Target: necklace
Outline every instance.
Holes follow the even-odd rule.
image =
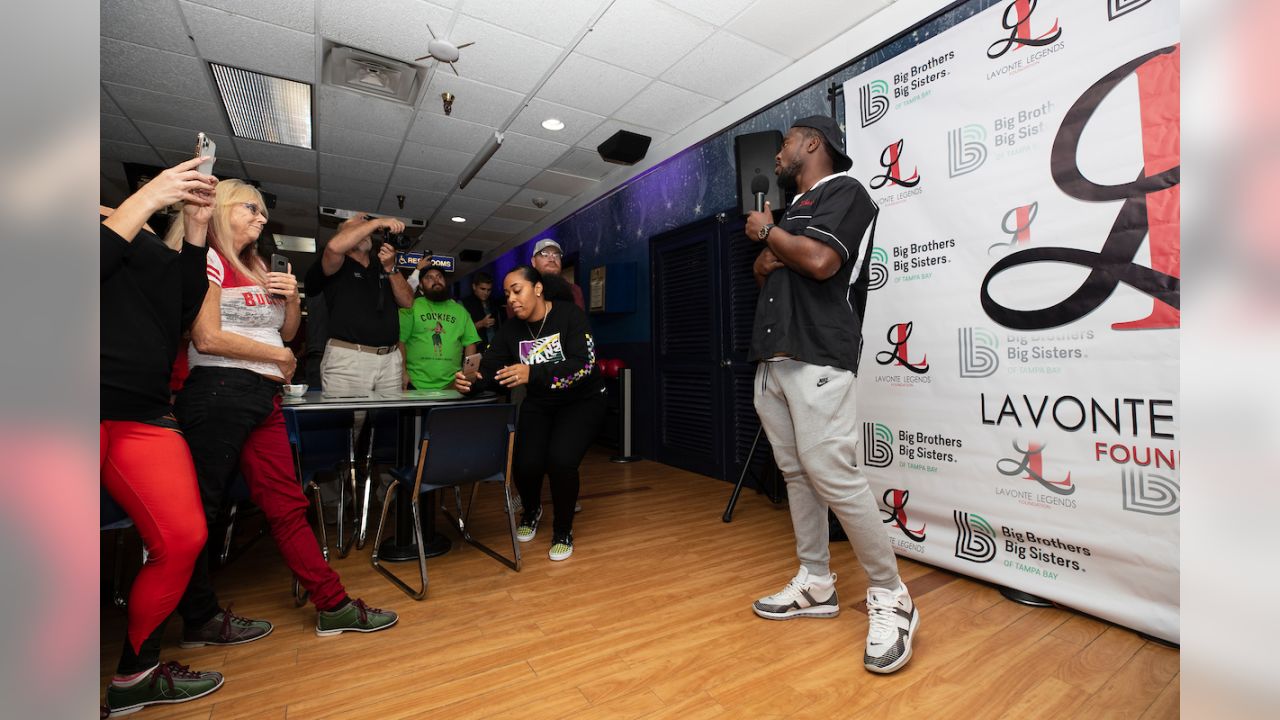
[[[541,334],[551,310],[551,304],[548,302],[546,311],[536,334],[534,332],[528,322],[526,320],[526,327],[530,334],[532,339],[536,340]]]

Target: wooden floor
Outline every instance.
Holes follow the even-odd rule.
[[[277,629],[265,640],[235,648],[177,649],[180,621],[171,620],[163,657],[225,674],[227,683],[213,695],[188,704],[148,708],[140,717],[227,720],[234,718],[682,718],[962,718],[1177,717],[1179,653],[1123,629],[1067,610],[1030,608],[1007,601],[991,587],[904,559],[900,567],[923,616],[909,666],[891,676],[872,675],[862,668],[865,578],[846,542],[832,549],[845,611],[836,619],[761,620],[748,607],[756,597],[779,590],[797,569],[788,514],[753,492],[744,493],[732,524],[720,521],[730,485],[650,462],[615,466],[594,450],[583,466],[583,510],[575,524],[575,556],[562,564],[548,561],[549,532],[527,544],[524,569],[515,574],[468,545],[428,562],[431,584],[427,600],[412,602],[369,567],[367,550],[334,562],[351,594],[401,613],[399,626],[378,634],[316,638],[313,608],[294,608],[288,592],[289,576],[271,540],[265,539],[216,578],[222,597],[241,615],[271,619]],[[123,637],[123,613],[103,610],[101,687],[108,683]],[[496,540],[496,514],[477,531]]]

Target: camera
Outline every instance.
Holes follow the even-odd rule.
[[[406,250],[414,243],[412,238],[403,233],[391,233],[388,228],[383,228],[372,236],[375,247],[374,253],[381,243],[389,243],[397,250]]]

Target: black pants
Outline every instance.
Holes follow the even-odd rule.
[[[606,410],[606,398],[602,392],[567,404],[553,403],[530,397],[521,404],[513,463],[514,480],[527,513],[541,506],[542,475],[547,475],[550,480],[553,507],[553,533],[558,536],[571,533],[579,488],[579,466],[600,425]]]

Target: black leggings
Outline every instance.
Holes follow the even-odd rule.
[[[513,476],[524,507],[528,513],[541,506],[542,475],[549,475],[552,495],[554,535],[563,535],[571,532],[579,489],[579,466],[600,425],[606,410],[606,399],[604,393],[598,393],[567,404],[552,403],[534,398],[526,398],[520,409],[513,462]]]

